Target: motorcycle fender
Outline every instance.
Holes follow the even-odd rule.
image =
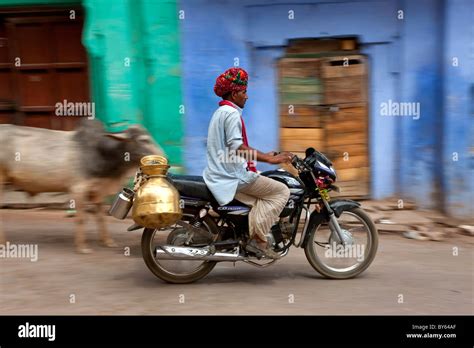
[[[341,212],[349,210],[359,207],[360,207],[360,203],[356,202],[357,201],[340,199],[338,200],[334,200],[329,202],[330,207],[332,208],[337,218],[338,217],[343,213]]]
[[[319,212],[318,213],[315,209],[311,214],[304,241],[301,246],[301,248],[305,248],[306,245],[309,238],[310,233],[316,229],[319,225],[329,220],[328,214],[326,210]],[[332,208],[337,218],[341,215],[343,211],[351,210],[351,209],[359,207],[360,203],[350,200],[338,199],[340,200],[334,200],[329,202],[330,207]]]

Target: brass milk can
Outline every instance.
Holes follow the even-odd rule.
[[[142,157],[140,168],[142,173],[146,179],[145,183],[138,188],[134,198],[132,210],[132,217],[136,224],[149,228],[162,228],[173,224],[180,219],[182,215],[182,211],[179,204],[180,196],[176,188],[166,179],[166,176],[169,166],[165,157],[153,155]]]

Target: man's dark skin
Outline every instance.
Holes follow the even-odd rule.
[[[251,156],[256,154],[256,160],[258,161],[265,162],[271,164],[290,163],[293,156],[290,152],[282,152],[278,155],[274,155],[274,152],[264,153],[243,144],[237,149],[249,157],[246,158],[251,158]],[[238,106],[243,109],[248,98],[247,89],[239,91],[233,91],[223,97],[223,99],[230,101]]]

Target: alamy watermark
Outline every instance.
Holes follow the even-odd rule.
[[[56,332],[54,324],[47,325],[43,325],[31,324],[27,321],[24,325],[19,325],[18,330],[18,338],[46,338],[50,341],[55,341],[55,336],[56,338],[55,332]]]
[[[229,148],[225,148],[225,150],[219,150],[217,154],[217,158],[218,162],[223,163],[242,163],[245,167],[250,162],[253,166],[257,166],[257,150],[230,150]]]
[[[63,102],[59,102],[55,104],[55,116],[87,116],[88,119],[95,119],[95,102],[69,102],[64,98]]]
[[[411,116],[414,120],[418,120],[420,117],[420,102],[396,102],[389,99],[388,102],[382,102],[380,105],[380,114],[383,116]]]
[[[339,243],[334,242],[325,246],[325,258],[354,258],[360,262],[364,260],[365,249],[365,245],[359,244],[345,245],[345,246]]]
[[[4,244],[0,244],[0,258],[21,258],[30,259],[31,262],[36,262],[38,259],[38,244],[13,244],[8,241]]]

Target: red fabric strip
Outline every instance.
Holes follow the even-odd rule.
[[[242,136],[244,145],[248,147],[249,146],[246,131],[245,124],[243,119],[241,116],[242,132]],[[256,166],[254,165],[253,161],[248,161],[247,164],[247,170],[254,172],[257,172]],[[227,105],[232,107],[235,108],[235,107],[232,102],[225,100],[223,100],[219,102],[219,106]]]

